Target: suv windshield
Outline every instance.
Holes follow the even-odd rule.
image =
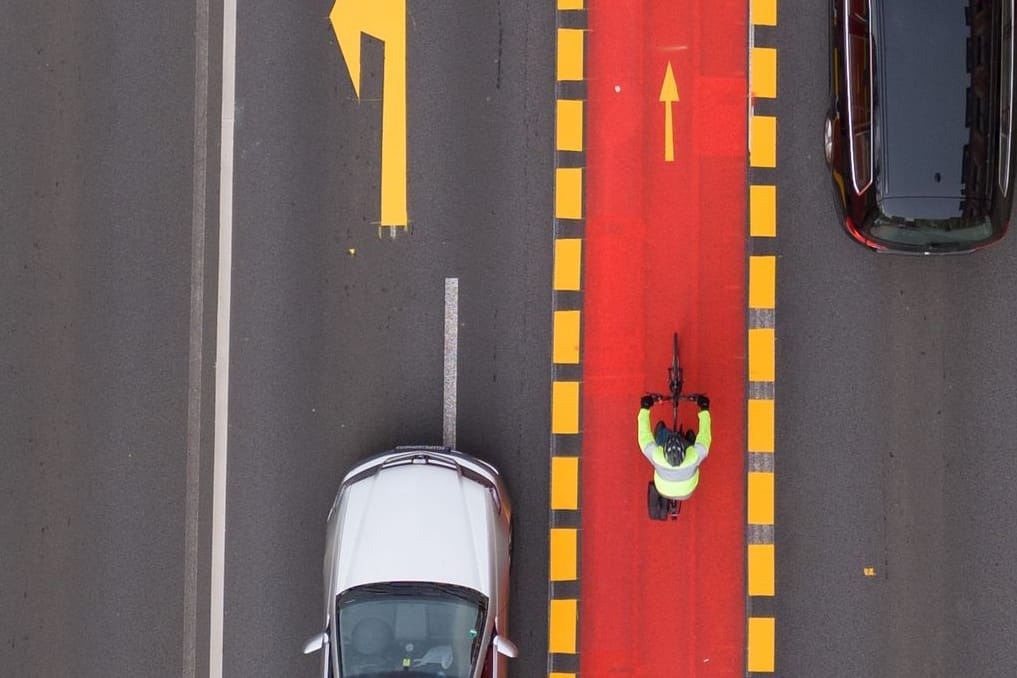
[[[483,634],[487,600],[482,594],[464,587],[433,583],[398,582],[354,587],[337,598],[337,633],[340,674],[343,678],[373,677],[416,678],[439,676],[466,678],[471,675],[477,659]]]

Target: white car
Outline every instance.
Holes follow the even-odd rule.
[[[322,652],[320,675],[324,678],[417,678],[443,676],[459,678],[502,678],[507,675],[507,658],[518,655],[517,647],[503,635],[507,629],[512,510],[504,483],[494,466],[450,448],[414,446],[400,447],[362,462],[345,475],[328,517],[324,563],[324,603],[322,631],[305,642],[304,653]]]

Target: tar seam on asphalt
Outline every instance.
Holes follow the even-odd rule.
[[[182,642],[182,678],[195,678],[197,645],[197,595],[199,496],[200,471],[203,358],[203,331],[205,275],[206,200],[209,57],[209,0],[196,0],[195,43],[194,151],[193,156],[191,276],[186,461],[184,547],[183,635]]]

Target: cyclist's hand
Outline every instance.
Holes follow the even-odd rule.
[[[641,409],[650,409],[654,403],[654,397],[650,395],[645,395],[641,398],[640,405]]]
[[[710,405],[710,401],[708,397],[704,394],[698,394],[696,397],[696,403],[701,410],[709,410]]]

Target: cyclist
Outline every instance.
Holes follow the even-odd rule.
[[[653,432],[650,428],[650,409],[656,400],[652,395],[642,396],[638,418],[638,442],[643,454],[655,468],[654,483],[658,493],[662,496],[671,499],[684,500],[689,498],[699,483],[699,467],[708,455],[712,437],[711,428],[710,401],[706,395],[700,394],[695,397],[698,408],[699,430],[698,435],[690,429],[688,438],[683,437],[680,433],[670,430],[662,421],[658,422]]]

